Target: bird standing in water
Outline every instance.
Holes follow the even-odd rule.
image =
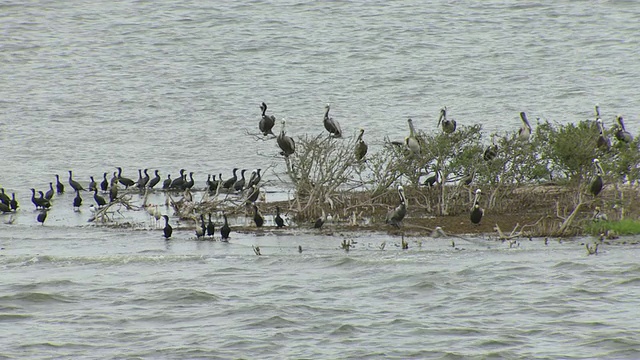
[[[169,217],[166,215],[161,216],[165,219],[165,227],[163,228],[163,232],[165,239],[167,239],[171,238],[173,230],[172,226],[169,223]]]
[[[407,207],[406,200],[404,192],[404,189],[400,184],[397,189],[400,200],[400,204],[393,210],[388,213],[386,217],[386,223],[398,228],[400,227],[402,221],[406,215],[407,211]]]

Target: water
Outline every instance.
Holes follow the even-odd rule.
[[[486,132],[514,131],[519,125],[518,112],[563,123],[594,117],[593,106],[598,103],[609,128],[616,113],[624,114],[628,130],[638,137],[640,105],[636,101],[639,69],[637,59],[640,8],[634,1],[482,2],[350,2],[310,3],[289,1],[212,3],[208,2],[37,2],[0,4],[0,109],[0,186],[17,194],[21,207],[13,225],[7,225],[8,216],[0,216],[0,264],[4,276],[0,291],[0,358],[426,358],[504,357],[509,358],[636,358],[640,350],[635,319],[639,273],[636,246],[605,246],[599,256],[587,256],[581,240],[545,246],[540,239],[522,242],[518,249],[485,240],[455,243],[465,251],[451,249],[449,240],[411,239],[409,251],[400,251],[398,239],[385,234],[315,235],[302,232],[235,233],[230,244],[193,241],[192,230],[178,229],[168,244],[144,217],[136,229],[100,229],[86,223],[90,211],[70,212],[72,193],[57,198],[45,227],[36,224],[28,188],[45,189],[56,173],[66,180],[68,169],[82,183],[123,166],[125,176],[137,179],[137,168],[159,169],[163,177],[183,167],[196,172],[197,186],[202,187],[207,173],[230,175],[231,167],[271,169],[264,174],[274,191],[287,188],[275,180],[282,164],[273,141],[254,141],[261,100],[278,119],[286,118],[289,135],[321,134],[323,108],[327,102],[347,135],[363,127],[372,152],[384,137],[401,138],[407,134],[406,118],[411,116],[419,129],[434,130],[439,108],[445,105],[459,124],[482,123]],[[345,235],[359,242],[348,254],[338,248]],[[263,256],[253,255],[252,245],[261,246]]]

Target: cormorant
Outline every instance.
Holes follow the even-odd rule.
[[[55,175],[56,179],[56,185],[57,193],[60,194],[64,193],[64,185],[60,182],[59,175],[57,174]]]
[[[262,135],[267,136],[269,134],[275,136],[275,135],[272,131],[273,126],[274,128],[275,122],[275,116],[271,115],[266,115],[267,106],[266,103],[262,102],[260,106],[260,107],[262,111],[262,115],[261,119],[259,123],[259,130],[264,134]]]
[[[236,181],[233,185],[233,189],[238,192],[243,190],[246,181],[244,175],[246,171],[246,169],[242,169],[241,172],[241,178]]]
[[[95,181],[93,176],[90,176],[90,181],[88,187],[88,191],[95,191],[93,190],[98,188],[97,187],[96,181]]]
[[[104,172],[103,175],[103,179],[101,183],[100,182],[100,187],[102,192],[107,192],[109,187],[109,183],[107,179],[107,172]]]
[[[128,178],[122,177],[122,169],[121,167],[117,167],[118,171],[118,175],[117,176],[118,180],[125,188],[126,189],[129,187],[134,185],[135,183],[133,180]]]
[[[172,181],[170,177],[170,174],[167,174],[167,179],[164,180],[163,183],[162,189],[166,190],[169,189],[170,185],[171,185]]]
[[[231,230],[229,224],[228,225],[227,215],[225,214],[223,214],[224,222],[223,226],[220,228],[221,240],[221,241],[228,242]]]
[[[173,230],[170,224],[169,223],[169,217],[166,215],[161,216],[165,219],[165,226],[163,229],[164,237],[167,239],[171,238]]]
[[[76,195],[73,201],[73,205],[74,211],[77,211],[81,205],[82,203],[82,199],[79,191],[76,191]],[[94,187],[94,193],[97,193],[97,188]]]
[[[73,171],[69,170],[69,182],[70,186],[74,189],[74,191],[80,190],[84,191],[85,190],[77,181],[73,180],[72,176],[72,172]]]
[[[222,187],[225,189],[231,189],[234,184],[236,183],[237,179],[237,172],[238,168],[234,168],[232,171],[233,175],[232,177],[226,180],[222,183]],[[222,179],[221,176],[220,179]]]
[[[258,228],[263,226],[264,222],[264,218],[260,212],[256,204],[254,202],[253,206],[254,212],[254,216],[253,218],[255,223]]]
[[[12,199],[10,201],[9,206],[12,210],[16,211],[19,206],[17,201],[15,197],[15,193],[12,193]]]
[[[279,206],[276,206],[276,210],[275,223],[278,229],[283,227],[285,226],[284,221],[280,214],[280,210]]]
[[[40,222],[43,226],[47,216],[47,210],[42,210],[37,216],[37,221]],[[76,191],[78,191],[77,189]]]
[[[208,220],[206,228],[206,232],[207,236],[213,237],[213,236],[215,232],[215,226],[212,221],[211,219],[211,215],[209,212],[208,216]]]
[[[102,196],[98,195],[97,189],[95,189],[94,192],[94,199],[99,208],[100,208],[106,205],[106,201]]]
[[[152,189],[159,183],[161,178],[159,174],[159,170],[155,170],[155,177],[150,180],[148,184],[148,187]]]

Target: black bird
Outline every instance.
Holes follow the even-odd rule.
[[[492,144],[487,147],[483,155],[483,159],[486,161],[490,161],[494,159],[497,156],[498,152],[498,147],[496,143],[495,142],[495,134],[492,134]]]
[[[12,211],[10,207],[10,206],[0,202],[0,212],[3,213],[8,213]]]
[[[223,214],[224,222],[223,226],[220,229],[221,237],[221,241],[228,242],[231,230],[228,224],[227,215],[225,214]]]
[[[397,189],[400,200],[400,204],[393,210],[388,213],[386,217],[386,223],[398,228],[400,227],[402,221],[406,215],[407,211],[407,206],[403,188],[400,184]]]
[[[196,237],[197,239],[202,238],[205,236],[206,230],[206,226],[204,220],[204,215],[202,214],[201,213],[200,218],[201,223],[199,226],[197,220],[195,220],[195,224],[196,228],[195,231]]]
[[[434,186],[438,183],[439,177],[439,173],[438,169],[436,169],[433,175],[427,178],[426,179],[423,184],[424,185],[429,187],[433,187]]]
[[[118,180],[125,188],[126,189],[129,187],[134,185],[135,183],[133,180],[128,178],[122,177],[122,169],[121,167],[117,167],[118,171],[118,175],[117,176]]]
[[[249,203],[255,203],[257,200],[260,194],[260,189],[255,185],[254,184],[251,188],[247,189],[246,193],[248,194],[247,197],[246,202]]]
[[[97,189],[95,189],[94,192],[94,199],[99,208],[100,208],[106,205],[106,201],[102,196],[98,195]]]
[[[51,204],[49,200],[48,200],[44,197],[44,193],[42,191],[38,191],[38,192],[40,196],[37,200],[41,205],[42,208],[46,208],[46,209],[50,208]]]
[[[320,229],[326,221],[326,214],[324,210],[322,208],[322,215],[314,222],[314,226],[313,227],[317,229]]]
[[[47,210],[42,210],[37,216],[37,221],[44,225],[44,223],[47,217]]]
[[[597,117],[596,121],[599,131],[599,135],[597,141],[597,147],[604,150],[609,150],[610,148],[610,144],[609,139],[605,136],[605,132],[603,123],[601,119]]]
[[[83,191],[85,190],[77,181],[73,180],[72,176],[72,172],[73,171],[69,170],[69,183],[72,188],[76,191],[80,190]]]
[[[214,175],[210,175],[211,177],[207,182],[208,187],[208,191],[213,192],[214,192],[217,190],[219,182],[216,178],[216,177],[215,173]]]
[[[440,111],[440,114],[438,122],[439,127],[441,123],[443,132],[448,133],[452,133],[456,130],[456,126],[457,126],[456,122],[454,119],[448,120],[446,114],[447,109],[445,105]]]
[[[47,200],[51,200],[54,194],[54,191],[52,182],[49,183],[50,187],[45,194],[44,197]]]
[[[329,116],[330,107],[330,103],[325,106],[325,112],[323,121],[325,129],[329,132],[331,137],[332,136],[338,138],[342,137],[342,131],[340,126],[338,122]]]
[[[532,129],[529,123],[525,112],[520,112],[520,116],[522,120],[523,123],[518,132],[519,139],[523,141],[527,141],[530,137],[532,132]]]
[[[165,227],[163,228],[164,236],[167,239],[171,238],[173,229],[169,223],[169,217],[166,215],[161,216],[165,219]]]
[[[279,206],[276,206],[276,212],[275,221],[277,228],[281,228],[285,226],[284,221],[280,214],[280,210]]]
[[[617,114],[616,119],[616,120],[618,124],[617,129],[614,134],[616,138],[620,141],[625,143],[629,143],[633,141],[633,137],[625,128],[622,116],[618,115]]]
[[[76,191],[76,195],[73,201],[73,205],[74,211],[77,211],[81,205],[82,203],[82,199],[79,191]],[[97,188],[94,187],[94,192],[97,193]]]
[[[223,182],[222,187],[225,189],[231,189],[237,180],[237,172],[238,168],[234,168],[232,171],[233,175],[232,177],[228,179]]]
[[[254,210],[254,216],[253,218],[255,223],[258,228],[263,226],[264,222],[264,218],[260,212],[256,204],[254,202],[253,206]]]
[[[195,182],[194,181],[193,176],[194,172],[190,172],[189,175],[189,180],[184,182],[182,186],[183,191],[184,190],[187,189],[191,189],[194,185]]]
[[[281,150],[282,150],[281,154],[287,157],[291,155],[295,152],[295,144],[294,139],[286,135],[285,130],[285,122],[286,121],[282,120],[282,126],[281,131],[277,138],[277,143]]]
[[[598,195],[601,191],[603,187],[603,181],[602,176],[604,172],[601,166],[600,167],[599,159],[595,158],[593,162],[595,169],[595,173],[593,178],[590,184],[590,191],[591,193],[594,197]]]
[[[55,175],[56,179],[56,185],[57,193],[60,194],[64,193],[64,185],[60,182],[59,175],[57,174]]]
[[[19,206],[17,201],[15,197],[15,193],[12,193],[12,198],[9,204],[10,208],[15,211],[16,211]]]
[[[159,183],[161,178],[159,174],[159,170],[155,170],[155,177],[150,180],[148,184],[148,187],[152,189]]]
[[[206,232],[207,236],[213,237],[213,236],[215,232],[215,226],[212,221],[211,219],[211,215],[209,212],[208,216],[208,220],[206,228]]]
[[[150,181],[150,177],[148,173],[148,169],[144,169],[143,171],[144,175],[142,178],[142,181],[138,183],[138,186],[141,190],[144,189],[149,182]]]
[[[101,183],[100,184],[101,191],[106,192],[107,192],[109,187],[109,183],[107,179],[107,172],[104,172],[103,175],[103,179]]]
[[[144,188],[139,186],[142,181],[142,169],[138,169],[139,176],[137,180],[136,182],[135,180],[135,185],[140,189]]]
[[[246,171],[246,169],[242,169],[241,172],[241,178],[236,181],[233,185],[233,189],[238,192],[243,190],[245,185],[246,180],[244,175]]]
[[[5,190],[4,188],[0,188],[0,202],[8,206],[10,203],[10,199],[7,194],[6,196]]]
[[[481,192],[480,188],[475,191],[475,195],[470,215],[470,219],[473,224],[479,224],[483,216],[484,211],[481,207],[480,209],[479,201],[479,197],[481,193]]]
[[[182,187],[186,180],[185,179],[186,175],[185,174],[186,170],[185,169],[181,169],[179,173],[180,173],[180,177],[175,179],[171,182],[170,189],[182,189]]]
[[[31,200],[34,205],[35,205],[36,209],[39,209],[41,206],[38,200],[35,196],[35,194],[36,190],[33,188],[31,188],[32,195]]]
[[[117,199],[118,195],[118,186],[116,181],[115,183],[111,184],[110,188],[109,193],[110,202],[114,202]]]
[[[95,191],[93,190],[98,188],[97,187],[96,181],[95,181],[93,176],[90,176],[90,181],[88,187],[88,191]]]
[[[260,107],[262,111],[262,115],[261,119],[259,123],[259,130],[264,134],[262,135],[267,136],[269,134],[275,136],[275,135],[272,131],[273,126],[274,128],[275,122],[275,116],[271,115],[266,115],[267,106],[266,103],[262,102],[260,106]]]
[[[258,185],[258,184],[261,180],[261,169],[259,168],[252,172],[251,176],[247,185],[247,188],[251,187],[254,185]]]
[[[364,142],[363,137],[365,130],[361,128],[360,133],[356,141],[355,150],[355,154],[356,160],[360,161],[364,158],[367,153],[368,149],[368,145]]]
[[[162,189],[166,190],[169,189],[172,182],[171,177],[170,179],[170,174],[167,174],[167,179],[164,180],[163,183]]]

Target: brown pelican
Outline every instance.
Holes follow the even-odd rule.
[[[400,204],[393,210],[389,212],[386,216],[386,223],[399,228],[407,212],[407,206],[403,188],[400,184],[397,189],[400,199]]]
[[[481,193],[481,192],[480,188],[475,191],[475,195],[470,215],[470,219],[473,224],[479,224],[483,216],[484,211],[481,207],[480,209],[479,201],[479,197]]]
[[[446,133],[451,133],[455,131],[456,127],[456,122],[454,119],[448,120],[446,116],[446,112],[447,110],[446,106],[440,110],[440,114],[438,122],[438,127],[442,122],[442,130]]]
[[[355,150],[355,155],[357,160],[359,161],[363,159],[366,154],[368,150],[368,145],[364,142],[363,137],[365,130],[361,128],[360,133],[356,141]]]
[[[426,179],[423,184],[424,185],[428,187],[432,187],[436,185],[438,183],[439,179],[440,176],[439,171],[436,167],[435,170],[434,175],[431,176],[427,178]]]
[[[291,155],[295,152],[295,144],[294,139],[286,135],[285,130],[285,122],[286,121],[282,120],[282,126],[281,131],[277,138],[277,143],[281,150],[282,150],[281,154],[287,157]]]
[[[525,112],[520,112],[520,116],[522,120],[523,124],[520,128],[518,132],[519,139],[523,141],[527,141],[530,137],[532,132],[532,129],[529,123],[526,115]]]
[[[495,142],[495,134],[492,134],[492,144],[487,147],[483,155],[483,159],[486,161],[490,161],[496,157],[498,153],[498,147],[496,143]]]
[[[590,191],[591,193],[594,197],[598,195],[601,191],[603,187],[603,182],[602,175],[605,173],[600,165],[599,160],[597,158],[593,160],[593,163],[595,167],[595,173],[593,179],[591,180],[590,187]]]
[[[614,134],[616,138],[620,141],[627,143],[629,143],[633,141],[633,137],[625,128],[622,116],[617,114],[616,119],[616,120],[618,124],[616,125],[617,129]]]
[[[604,131],[604,126],[602,121],[599,117],[596,119],[596,123],[599,129],[599,136],[597,140],[597,147],[604,150],[609,150],[610,146],[610,142],[608,138],[604,135],[605,129]]]
[[[419,155],[421,151],[419,142],[418,141],[416,136],[416,132],[411,118],[409,118],[408,121],[409,128],[410,132],[409,136],[405,138],[405,144],[410,151],[415,155]]]
[[[275,122],[275,116],[271,115],[266,115],[267,106],[266,103],[262,102],[260,106],[260,107],[262,111],[262,115],[261,119],[259,123],[259,130],[264,134],[262,135],[267,136],[269,134],[275,136],[275,135],[272,131],[273,126],[274,128]]]
[[[173,229],[169,223],[169,217],[166,215],[161,216],[165,219],[165,226],[163,229],[163,231],[165,239],[167,239],[171,238]]]
[[[325,106],[324,122],[324,126],[325,128],[333,137],[338,138],[342,137],[342,131],[340,126],[338,122],[329,116],[330,107],[330,103]]]

